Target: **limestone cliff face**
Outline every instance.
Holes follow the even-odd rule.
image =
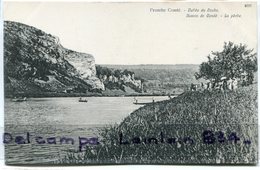
[[[89,54],[76,52],[74,51],[68,50],[65,56],[65,58],[70,64],[76,68],[79,74],[83,79],[87,79],[96,75],[95,61],[93,56]]]
[[[81,53],[64,48],[59,42],[59,38],[44,32],[36,28],[23,24],[15,22],[5,21],[4,24],[4,63],[5,85],[5,89],[6,93],[31,93],[54,92],[61,92],[67,89],[73,89],[78,92],[90,91],[94,89],[104,90],[104,86],[102,83],[97,81],[94,57],[89,54]]]

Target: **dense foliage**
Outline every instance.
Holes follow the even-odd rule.
[[[256,53],[253,53],[253,49],[248,49],[246,45],[241,44],[237,45],[231,42],[226,43],[225,41],[223,48],[223,50],[219,52],[212,52],[208,57],[208,61],[201,64],[198,73],[195,73],[195,77],[198,79],[203,78],[207,80],[215,79],[218,83],[222,77],[226,77],[228,79],[238,78],[239,80],[243,74],[247,76],[247,85],[252,84],[254,79],[254,74],[257,70],[257,57]]]
[[[112,76],[112,75],[118,78],[119,78],[124,75],[132,75],[135,73],[132,71],[130,71],[126,69],[125,70],[115,69],[109,68],[104,66],[96,65],[96,73],[98,77],[101,75]]]

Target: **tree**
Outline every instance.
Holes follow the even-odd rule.
[[[97,65],[96,68],[96,73],[99,77],[99,75],[104,75],[108,76],[112,75],[112,70],[106,67],[104,67]]]
[[[123,71],[123,75],[130,75],[133,76],[131,75],[135,73],[126,69]]]
[[[120,78],[121,74],[121,71],[117,69],[117,70],[114,71],[114,76],[118,78]]]
[[[247,49],[247,46],[242,44],[237,45],[231,42],[226,43],[225,41],[222,52],[212,52],[208,57],[208,61],[201,64],[199,68],[199,72],[196,72],[195,75],[196,79],[205,78],[203,79],[210,80],[215,79],[216,82],[219,82],[222,77],[226,77],[227,79],[240,78],[242,74],[246,74],[248,80],[247,84],[252,84],[253,82],[253,73],[257,71],[257,57],[256,53],[253,53],[253,49]]]

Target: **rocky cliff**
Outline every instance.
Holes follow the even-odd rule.
[[[15,22],[5,21],[4,24],[4,63],[5,85],[5,92],[7,95],[12,94],[24,93],[31,94],[35,93],[56,92],[54,93],[71,91],[76,92],[83,92],[97,90],[104,90],[104,86],[96,76],[95,61],[93,55],[73,51],[65,48],[61,45],[58,38],[52,35],[46,33],[36,28],[23,24]]]

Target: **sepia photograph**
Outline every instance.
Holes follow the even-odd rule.
[[[129,3],[107,2],[20,2],[12,1],[3,3],[4,111],[4,132],[3,137],[6,165],[93,165],[138,164],[175,165],[258,165],[258,117],[257,6],[256,2],[135,2]]]

